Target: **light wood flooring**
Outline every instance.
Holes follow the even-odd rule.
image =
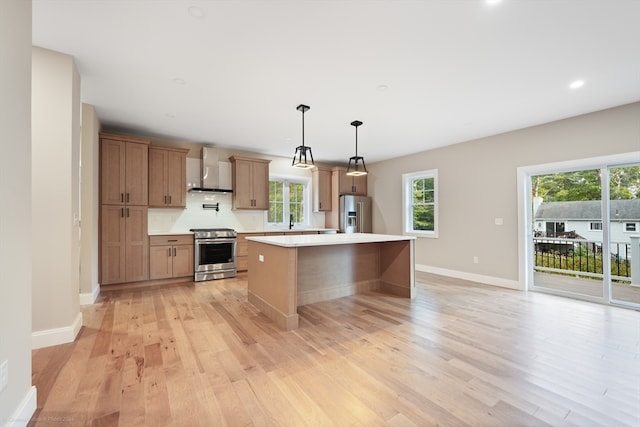
[[[246,301],[246,274],[234,279],[165,287],[103,292],[97,304],[83,307],[84,325],[76,342],[33,351],[33,382],[37,386],[38,408],[29,426],[453,426],[640,426],[640,312],[538,293],[513,291],[417,272],[418,292],[415,300],[372,293],[299,307],[300,329],[284,333]]]

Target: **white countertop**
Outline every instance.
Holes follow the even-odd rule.
[[[290,229],[276,229],[254,230],[235,230],[239,233],[251,234],[258,233],[289,233],[312,232],[337,232],[337,229],[327,228],[294,228]]]
[[[285,229],[277,230],[279,229],[257,230],[236,230],[237,233],[245,233],[249,234],[258,233],[289,233],[312,232],[337,232],[337,229],[325,228],[310,228],[298,229],[294,228],[292,229]],[[161,231],[163,232],[156,231],[147,233],[150,236],[180,235],[193,235],[193,232],[187,230],[185,231]]]
[[[389,242],[398,241],[415,240],[415,236],[406,236],[379,234],[362,233],[348,233],[344,234],[329,234],[307,235],[292,235],[247,237],[247,240],[284,247],[322,246],[348,244]]]

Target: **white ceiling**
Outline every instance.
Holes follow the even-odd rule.
[[[356,119],[365,122],[358,130],[359,152],[368,163],[616,106],[640,100],[640,0],[505,0],[492,6],[478,0],[33,0],[33,44],[74,56],[81,76],[82,102],[94,105],[104,127],[111,130],[244,149],[272,155],[292,156],[302,137],[301,114],[295,107],[303,102],[312,108],[305,114],[305,144],[312,147],[316,161],[343,162],[354,154],[355,130],[349,123]],[[580,78],[586,83],[578,90],[569,89],[569,84]]]

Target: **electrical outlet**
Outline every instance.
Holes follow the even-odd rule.
[[[259,258],[259,262],[264,262],[264,257],[261,253],[258,258]]]
[[[8,383],[8,360],[4,360],[0,366],[0,392],[1,392],[7,387]]]
[[[479,263],[479,259],[478,256],[474,256],[473,259],[474,264],[478,264]]]

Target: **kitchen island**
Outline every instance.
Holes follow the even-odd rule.
[[[348,234],[332,234],[247,237],[248,245],[248,300],[281,328],[287,330],[297,329],[299,322],[297,306],[343,297],[366,291],[376,291],[411,298],[415,297],[414,252],[414,237],[363,233]]]

